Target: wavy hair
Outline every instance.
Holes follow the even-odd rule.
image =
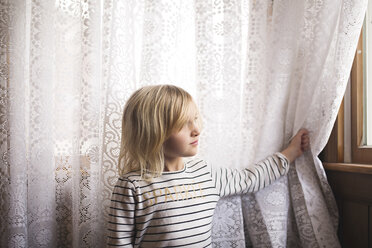
[[[153,86],[146,86],[139,89],[133,93],[125,105],[122,120],[122,128],[121,145],[119,159],[119,174],[122,175],[129,172],[140,170],[142,179],[150,180],[154,177],[160,176],[164,169],[164,158],[163,145],[166,140],[173,131],[180,130],[189,119],[191,111],[196,107],[190,94],[181,88],[171,85],[157,85]]]

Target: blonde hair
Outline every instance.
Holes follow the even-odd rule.
[[[119,174],[122,175],[129,172],[140,170],[142,179],[150,180],[154,177],[160,176],[164,169],[164,159],[163,144],[173,131],[179,131],[190,118],[190,114],[193,109],[197,109],[190,94],[178,87],[170,85],[156,85],[154,86],[146,86],[141,88],[134,92],[125,105],[122,120],[122,130],[121,145],[119,159]]]

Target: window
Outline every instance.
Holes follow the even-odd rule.
[[[372,164],[372,2],[370,0],[365,20],[356,51],[351,72],[348,88],[346,92],[336,121],[327,145],[320,156],[322,162],[337,163],[360,164]]]
[[[372,49],[371,42],[372,38],[371,25],[372,5],[370,0],[365,20],[356,52],[351,73],[351,81],[350,79],[351,87],[351,163],[372,164],[372,147],[371,143],[372,131],[372,121],[371,123],[372,115],[371,113],[372,109],[372,94],[370,93],[372,89]]]
[[[372,146],[372,3],[370,0],[368,7],[365,19],[363,31],[363,75],[364,97],[364,105],[365,107],[363,112],[364,116],[364,128],[362,144],[368,146]]]

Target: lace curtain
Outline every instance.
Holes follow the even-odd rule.
[[[1,0],[0,5],[0,174],[0,243],[2,247],[104,247],[105,223],[111,190],[117,178],[116,165],[119,149],[122,107],[132,92],[142,85],[164,83],[176,84],[188,90],[195,98],[201,110],[204,122],[200,155],[208,159],[214,166],[245,167],[284,147],[300,127],[307,127],[311,132],[311,150],[293,164],[288,175],[256,194],[232,197],[220,201],[216,209],[212,234],[214,247],[339,247],[336,235],[337,221],[337,209],[321,163],[317,157],[327,142],[346,86],[367,2],[358,0],[331,1],[251,0],[179,0],[73,1]]]

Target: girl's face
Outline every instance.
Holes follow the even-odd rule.
[[[197,151],[199,137],[200,133],[200,129],[198,119],[196,107],[195,106],[195,111],[191,114],[189,120],[185,124],[180,131],[172,133],[168,139],[164,143],[164,154],[166,158],[170,158],[187,157],[196,155]]]

